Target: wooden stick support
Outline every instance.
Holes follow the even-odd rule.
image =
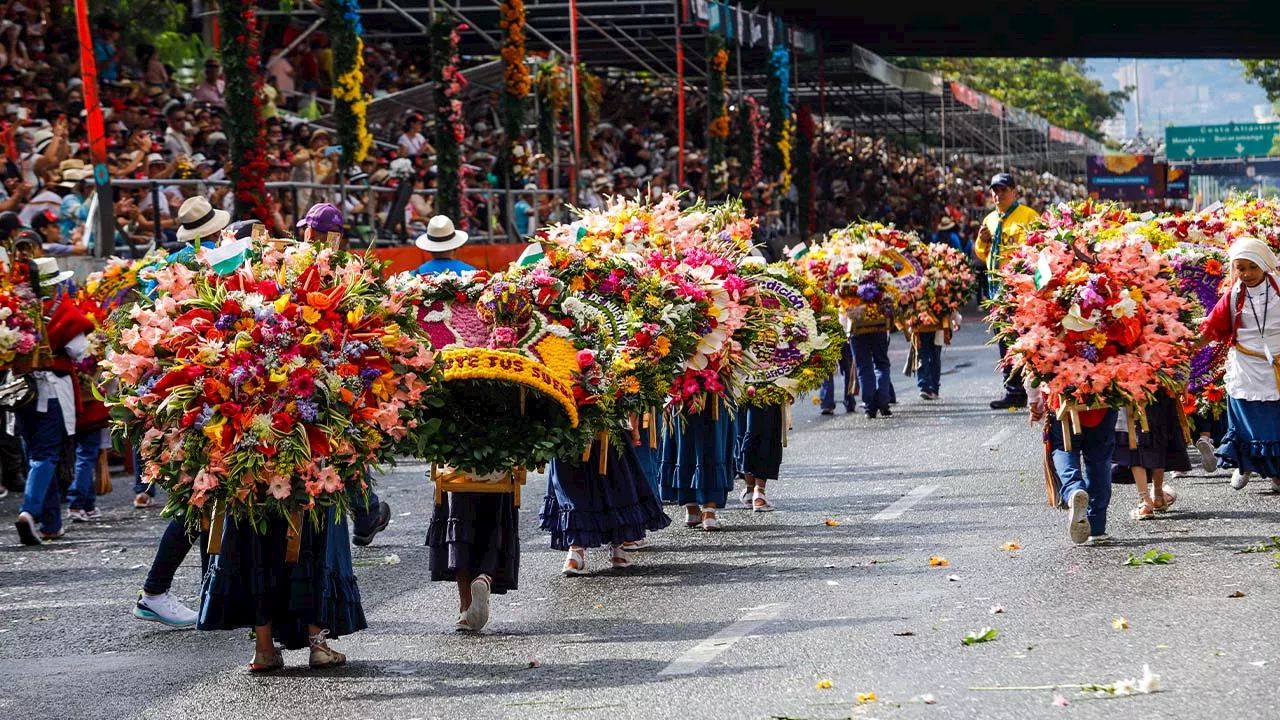
[[[518,390],[519,396],[519,410],[521,418],[526,416],[526,389],[524,386],[520,386]]]
[[[657,430],[658,422],[658,411],[655,407],[653,411],[645,413],[645,418],[647,422],[648,429],[649,445],[651,449],[658,449],[658,434]]]
[[[435,494],[434,501],[436,505],[441,504],[443,497],[443,492],[440,484],[437,480],[437,465],[433,462],[430,466],[430,479],[435,488]]]
[[[289,518],[289,528],[287,534],[287,540],[285,560],[286,563],[297,563],[300,557],[301,537],[303,517],[301,511],[294,511]]]
[[[1185,440],[1188,445],[1192,444],[1193,440],[1193,436],[1185,409],[1181,401],[1174,401],[1177,409],[1177,415],[1178,421],[1183,433]]]
[[[209,555],[218,555],[221,551],[222,538],[225,519],[225,502],[220,499],[215,501],[212,513],[209,529],[209,537],[207,551]]]
[[[600,447],[598,462],[598,471],[600,475],[606,475],[608,467],[608,458],[609,436],[608,432],[600,432],[598,436]]]
[[[788,448],[788,424],[787,419],[788,411],[785,405],[782,410],[782,421],[781,425],[782,443],[783,448]]]
[[[1137,446],[1137,439],[1135,429],[1135,423],[1134,410],[1131,408],[1126,410],[1127,435],[1128,441],[1128,446],[1130,450],[1136,450]]]
[[[713,422],[718,422],[720,413],[719,411],[720,399],[718,395],[714,398],[714,403],[712,407],[712,418]]]

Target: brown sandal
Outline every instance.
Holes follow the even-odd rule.
[[[255,651],[254,657],[249,666],[250,673],[255,674],[259,674],[273,672],[281,669],[285,666],[282,654],[277,648],[271,655],[266,655]]]
[[[1160,498],[1164,501],[1161,503],[1157,503],[1153,502],[1153,507],[1156,512],[1167,512],[1177,499],[1177,494],[1167,489],[1162,491]]]

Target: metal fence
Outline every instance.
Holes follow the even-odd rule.
[[[328,201],[345,210],[350,200],[360,203],[362,210],[348,218],[353,244],[371,247],[402,245],[413,241],[407,222],[402,219],[408,200],[398,188],[377,185],[324,184],[285,181],[265,183],[269,193],[286,194],[295,218],[302,218],[310,204]],[[550,223],[570,220],[566,189],[512,190],[485,188],[469,188],[464,191],[467,197],[481,202],[483,210],[479,217],[474,217],[468,232],[472,241],[480,243],[515,243],[525,240],[516,229],[514,214],[515,202],[525,194],[537,198],[551,197],[563,200],[552,204],[548,216],[534,215],[527,227],[531,230]],[[195,188],[195,194],[209,194],[213,188],[232,186],[229,180],[131,179],[111,179],[112,188],[143,190],[150,197],[150,205],[144,212],[152,227],[149,232],[125,229],[126,242],[136,253],[138,244],[153,242],[157,247],[171,244],[162,225],[166,217],[176,219],[176,209],[170,211],[165,188]],[[427,197],[437,195],[436,189],[414,189],[411,194]],[[395,210],[398,217],[388,217]]]

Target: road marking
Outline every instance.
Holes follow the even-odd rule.
[[[736,643],[776,617],[787,604],[781,603],[771,603],[754,608],[742,618],[703,641],[678,657],[657,674],[661,676],[689,675],[697,672]]]
[[[981,444],[981,448],[997,449],[1002,442],[1012,436],[1014,432],[1012,428],[1006,428],[1001,430],[985,442]]]
[[[72,608],[106,606],[127,606],[131,599],[96,599],[49,601],[34,600],[22,601],[12,603],[0,604],[0,612]]]
[[[939,488],[935,485],[923,485],[915,488],[906,495],[900,498],[885,509],[874,516],[871,520],[895,520],[926,497]]]

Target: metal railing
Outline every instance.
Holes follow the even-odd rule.
[[[355,244],[369,247],[402,245],[413,242],[405,220],[386,217],[389,211],[396,208],[399,189],[388,186],[310,183],[282,181],[265,183],[269,192],[288,192],[296,220],[306,215],[303,203],[331,202],[344,210],[349,198],[356,198],[364,207],[357,222],[348,222]],[[527,226],[531,231],[550,223],[570,220],[566,190],[545,189],[531,190],[508,190],[496,188],[468,188],[464,192],[467,197],[482,199],[483,216],[469,218],[471,240],[480,243],[520,243],[525,238],[515,229],[514,207],[518,198],[524,196],[564,198],[565,202],[555,203],[547,217],[534,216]],[[164,179],[111,179],[112,188],[144,189],[152,200],[145,212],[150,220],[152,241],[156,247],[177,244],[167,239],[163,222],[166,217],[176,219],[176,211],[167,211],[166,187],[196,187],[200,194],[219,187],[231,188],[230,180]],[[143,242],[141,233],[125,231],[126,242],[135,254],[140,250],[137,241]],[[411,194],[430,198],[438,193],[436,189],[414,189]],[[400,205],[401,214],[407,209],[407,205]],[[307,192],[306,201],[299,200]]]

